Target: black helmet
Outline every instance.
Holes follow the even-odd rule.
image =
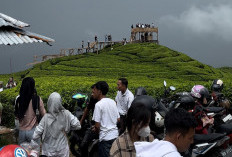
[[[178,107],[182,108],[186,110],[192,110],[193,109],[195,105],[195,101],[193,97],[190,95],[184,95],[180,96],[176,102],[177,102],[176,107]]]
[[[144,87],[138,87],[137,89],[136,87],[135,94],[135,99],[137,96],[146,95],[147,95],[147,93]]]
[[[142,96],[138,96],[133,100],[132,105],[136,102],[136,103],[140,103],[145,105],[151,113],[151,114],[150,125],[149,123],[151,130],[153,130],[154,132],[155,128],[155,113],[157,109],[157,105],[158,107],[156,100],[150,96],[146,95],[140,95]]]
[[[156,109],[157,108],[157,104],[155,100],[155,99],[150,96],[146,95],[142,95],[137,97],[133,100],[132,104],[134,102],[138,102],[143,104],[151,111]]]
[[[212,91],[218,92],[222,91],[223,87],[223,81],[219,79],[215,79],[217,80],[214,80],[212,85],[211,88]]]

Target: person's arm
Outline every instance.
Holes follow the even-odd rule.
[[[10,87],[8,82],[6,85],[6,88],[9,88]]]
[[[93,130],[94,132],[99,133],[100,131],[100,123],[99,122],[95,122],[95,124]]]
[[[40,122],[39,125],[37,125],[33,134],[31,142],[32,143],[36,145],[34,149],[39,152],[40,150],[40,139],[44,131],[45,123],[45,117],[43,117]]]
[[[134,99],[134,95],[130,95],[128,99],[128,109],[129,109]]]
[[[39,138],[40,138],[43,133],[45,124],[45,118],[43,117],[40,122],[36,127],[34,132],[33,135],[32,139],[35,140]]]
[[[40,102],[39,106],[40,104],[39,110],[42,117],[45,115],[46,111],[44,105],[44,104],[41,98],[39,96]]]
[[[80,121],[81,126],[86,117],[89,112],[89,110],[87,106],[84,110],[83,116],[82,117]]]
[[[93,128],[93,132],[94,131],[98,133],[100,131],[100,127],[101,115],[101,110],[99,105],[97,104],[96,103],[93,115],[93,118],[92,118],[95,122],[95,124]]]
[[[71,112],[67,110],[69,112],[70,124],[71,128],[69,129],[74,130],[80,130],[81,129],[81,125],[79,119],[78,121],[77,117],[74,116]]]

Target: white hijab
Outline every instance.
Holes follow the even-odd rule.
[[[48,111],[46,118],[47,127],[45,131],[45,132],[48,131],[52,137],[56,139],[61,132],[66,131],[64,132],[69,132],[70,128],[70,120],[68,114],[65,109],[62,105],[62,100],[60,94],[56,92],[53,92],[49,97],[47,105]],[[46,134],[44,134],[43,139],[45,135]]]

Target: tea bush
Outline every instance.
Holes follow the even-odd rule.
[[[199,62],[191,58],[186,55],[163,46],[152,43],[143,43],[141,44],[114,45],[112,51],[110,47],[101,50],[98,55],[94,53],[88,53],[79,55],[62,57],[63,58],[52,59],[36,65],[34,67],[27,70],[12,74],[18,83],[17,87],[5,90],[0,93],[0,100],[4,105],[2,124],[9,126],[13,126],[13,106],[15,98],[19,93],[20,86],[22,79],[29,76],[34,78],[36,82],[36,88],[38,93],[44,101],[45,105],[50,94],[55,91],[62,95],[63,102],[72,105],[72,101],[71,96],[77,92],[90,93],[90,89],[91,85],[100,80],[105,80],[109,85],[110,89],[108,95],[109,97],[114,99],[116,95],[116,83],[118,78],[125,77],[129,80],[129,89],[134,93],[135,89],[141,86],[145,87],[149,95],[154,97],[158,97],[163,94],[163,81],[166,80],[168,84],[177,87],[177,92],[182,91],[190,91],[193,85],[198,84],[204,85],[210,89],[210,86],[213,80],[219,78],[223,80],[225,84],[224,92],[227,97],[232,98],[231,79],[232,78],[231,69],[227,68],[217,69]],[[5,84],[11,75],[0,75],[0,81],[4,81]],[[68,110],[72,108],[71,106],[67,106]]]

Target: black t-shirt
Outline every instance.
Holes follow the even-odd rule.
[[[98,100],[91,97],[90,98],[89,102],[87,102],[87,109],[89,110],[93,110],[94,112],[95,105],[98,101]]]

